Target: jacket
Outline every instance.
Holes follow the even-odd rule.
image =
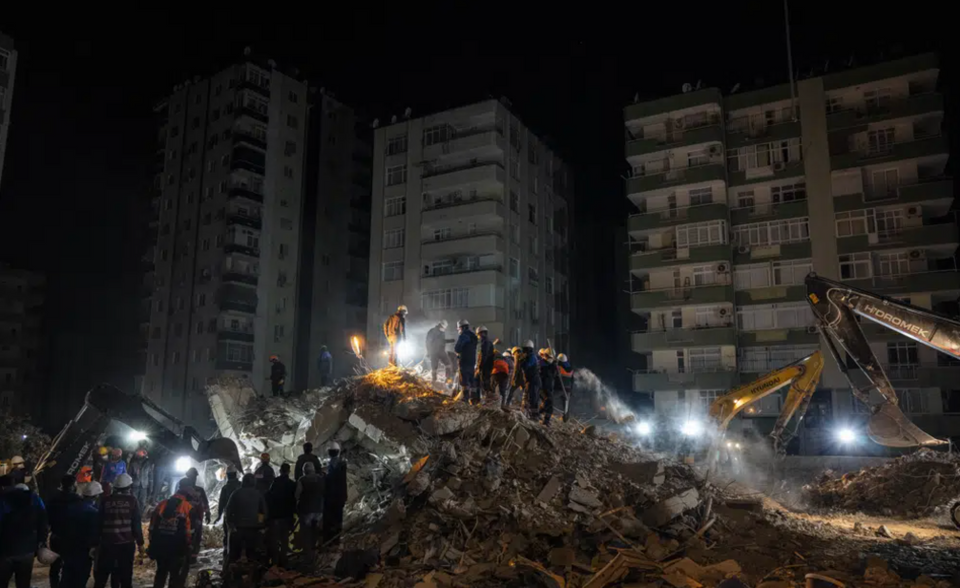
[[[45,504],[48,515],[49,528],[52,535],[57,536],[62,534],[67,524],[67,513],[69,508],[77,503],[81,502],[81,497],[74,492],[69,492],[58,489],[49,497]]]
[[[112,459],[105,463],[102,470],[100,479],[101,483],[108,483],[112,484],[120,474],[126,473],[126,463],[122,460],[113,461]]]
[[[255,487],[242,487],[233,493],[227,505],[225,523],[230,527],[245,529],[261,528],[263,525],[260,516],[265,520],[268,514],[268,508],[263,495]]]
[[[394,313],[386,320],[383,326],[384,333],[388,341],[392,342],[405,339],[405,317],[397,313]]]
[[[567,361],[562,362],[558,361],[557,364],[561,377],[569,379],[573,377],[573,369],[571,363]]]
[[[66,526],[59,538],[61,549],[60,555],[63,556],[87,554],[90,549],[98,545],[100,539],[99,510],[90,502],[81,499],[81,502],[75,503],[68,507],[66,514]]]
[[[268,463],[261,463],[254,473],[256,480],[256,487],[262,494],[266,494],[272,485],[275,475],[272,465]]]
[[[127,467],[127,472],[132,478],[134,488],[140,488],[151,489],[153,485],[153,476],[155,467],[152,460],[147,457],[142,458],[134,456],[130,461]]]
[[[506,358],[502,356],[494,358],[492,372],[494,374],[510,374],[512,370],[513,358]]]
[[[226,509],[226,507],[232,494],[241,487],[241,481],[234,478],[228,480],[221,490],[218,502],[218,507],[217,520],[220,520]]]
[[[494,345],[487,335],[484,335],[479,338],[478,361],[478,366],[481,371],[486,373],[492,370],[495,357],[495,352]]]
[[[342,508],[345,504],[347,500],[347,463],[345,459],[341,457],[331,459],[324,482],[324,503],[325,508]]]
[[[444,355],[446,351],[446,345],[445,332],[436,326],[429,330],[426,336],[426,348],[428,356],[433,357]]]
[[[540,383],[539,364],[539,360],[532,349],[524,349],[518,354],[513,383],[514,387],[522,387],[530,385],[539,387]]]
[[[332,373],[332,364],[333,360],[332,356],[328,351],[324,351],[320,356],[318,360],[318,371],[322,374],[328,374]]]
[[[191,513],[195,520],[199,520],[210,511],[209,501],[204,488],[195,484],[190,484],[189,486],[185,486],[182,492],[189,502],[192,508]]]
[[[151,518],[150,533],[149,556],[154,559],[170,559],[185,556],[190,549],[192,531],[191,516],[191,507],[186,497],[179,493],[161,502],[156,508]]]
[[[295,496],[297,500],[297,513],[301,516],[312,513],[321,513],[323,509],[323,502],[325,490],[325,478],[323,474],[317,473],[302,476],[297,482]]]
[[[286,368],[284,364],[280,361],[276,361],[271,364],[270,377],[271,382],[275,383],[279,383],[285,379],[286,375]]]
[[[34,554],[40,544],[45,544],[48,530],[47,511],[41,498],[31,491],[14,488],[0,495],[0,558],[13,558]]]
[[[540,361],[540,374],[541,386],[544,391],[549,393],[561,388],[560,373],[557,365],[553,362]]]
[[[266,498],[269,514],[271,519],[292,519],[296,512],[296,483],[287,476],[282,474],[275,478],[270,489],[267,494]]]
[[[294,468],[294,480],[300,479],[303,475],[303,471],[305,463],[313,463],[316,472],[321,471],[321,466],[319,458],[312,453],[308,454],[300,454]]]
[[[101,544],[125,544],[135,542],[142,546],[144,542],[141,522],[140,507],[135,497],[130,494],[117,492],[102,498],[100,508],[100,516]]]
[[[458,355],[458,362],[461,367],[468,367],[472,369],[476,362],[476,356],[478,344],[478,337],[467,326],[461,330],[461,332],[455,344],[455,350]]]

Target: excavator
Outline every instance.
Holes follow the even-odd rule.
[[[242,470],[242,465],[236,444],[231,439],[221,438],[205,440],[193,428],[183,424],[146,397],[138,394],[128,394],[109,384],[100,384],[87,392],[84,405],[75,417],[66,424],[37,463],[33,473],[42,496],[55,489],[64,475],[76,475],[98,448],[110,425],[117,423],[129,426],[138,438],[147,440],[150,444],[151,455],[161,464],[173,465],[176,460],[187,457],[198,463],[217,458]]]

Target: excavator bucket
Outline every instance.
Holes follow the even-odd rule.
[[[231,439],[225,438],[217,438],[209,441],[198,451],[197,460],[201,462],[211,459],[217,459],[233,465],[241,472],[244,470],[236,444]]]
[[[869,420],[867,429],[868,435],[873,441],[883,446],[896,447],[935,446],[944,444],[948,442],[930,436],[908,420],[899,407],[891,403],[885,403],[880,405],[878,409]]]

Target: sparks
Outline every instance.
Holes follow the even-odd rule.
[[[362,359],[361,343],[359,337],[355,335],[351,339],[351,343],[352,349],[354,353],[358,359]]]

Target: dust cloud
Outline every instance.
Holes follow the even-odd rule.
[[[587,392],[591,395],[591,400],[594,408],[603,412],[608,419],[618,423],[624,423],[635,417],[634,413],[620,398],[616,390],[606,384],[588,368],[578,367],[575,373],[576,394],[581,395]]]

